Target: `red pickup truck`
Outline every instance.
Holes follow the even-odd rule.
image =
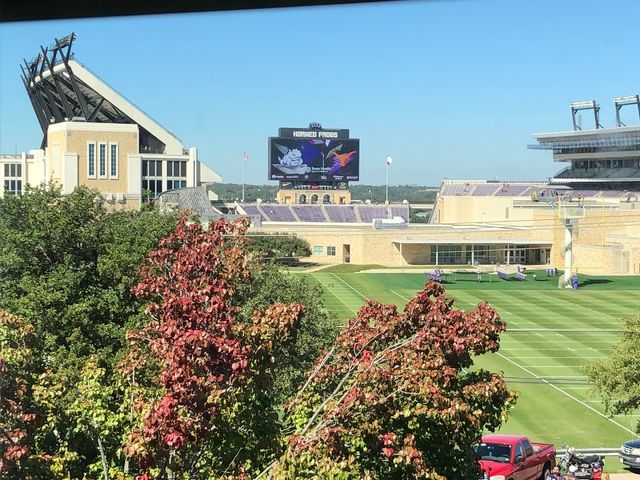
[[[482,436],[481,442],[475,446],[481,468],[485,474],[485,478],[492,480],[545,480],[547,475],[556,463],[556,451],[554,446],[550,444],[531,443],[527,437],[518,435],[505,435],[493,434]]]

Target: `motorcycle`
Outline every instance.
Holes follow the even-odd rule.
[[[565,452],[558,464],[561,469],[566,471],[578,480],[600,480],[604,466],[605,461],[603,456],[595,455],[583,455],[577,452],[575,448],[563,445]]]

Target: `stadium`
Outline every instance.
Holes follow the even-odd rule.
[[[280,182],[276,203],[220,202],[214,192],[221,177],[199,160],[197,147],[189,147],[79,62],[71,52],[75,34],[57,39],[22,66],[22,79],[43,134],[40,147],[18,155],[0,155],[0,195],[21,195],[29,184],[34,186],[53,181],[67,194],[80,184],[100,191],[110,208],[138,209],[147,201],[189,208],[204,222],[224,216],[251,218],[251,235],[293,234],[309,242],[312,262],[330,268],[308,274],[311,281],[324,286],[325,305],[341,319],[351,317],[368,298],[403,306],[425,282],[424,272],[440,266],[450,276],[447,288],[460,307],[472,309],[479,301],[490,301],[510,324],[499,353],[482,360],[482,367],[504,372],[507,380],[522,394],[507,428],[544,441],[568,441],[579,447],[593,446],[593,432],[597,432],[598,445],[616,447],[633,433],[636,415],[608,419],[598,401],[591,398],[582,368],[589,360],[606,357],[620,336],[621,316],[636,311],[640,296],[632,276],[640,273],[640,126],[624,126],[618,116],[615,128],[602,128],[596,101],[572,103],[573,131],[535,134],[531,150],[551,151],[554,161],[568,164],[547,181],[442,180],[428,225],[409,222],[412,206],[406,203],[354,203],[349,190],[350,182],[357,182],[366,163],[360,156],[360,141],[346,128],[282,127],[268,141],[268,180]],[[511,279],[524,268],[529,272],[554,272],[536,281],[501,281],[500,272]],[[594,275],[580,292],[556,287],[569,285],[569,276],[574,273]],[[596,128],[583,131],[575,117],[579,110],[593,110]],[[615,98],[616,112],[628,105],[640,107],[638,96]],[[386,268],[385,272],[358,273],[369,265]],[[565,277],[555,278],[555,270],[564,271]]]
[[[226,214],[250,216],[254,234],[291,233],[308,240],[312,250],[311,261],[323,264],[381,265],[385,267],[448,266],[488,267],[486,271],[536,265],[595,274],[640,274],[640,241],[636,233],[639,216],[640,170],[640,126],[625,126],[618,115],[624,106],[639,106],[638,96],[616,98],[616,128],[600,128],[599,107],[595,101],[571,103],[573,131],[534,134],[537,143],[527,148],[553,152],[553,160],[570,164],[547,181],[506,182],[482,180],[444,180],[439,188],[429,225],[409,223],[411,204],[352,203],[349,182],[357,182],[364,163],[360,157],[360,141],[345,128],[325,129],[315,122],[307,128],[280,128],[268,141],[269,157],[268,180],[280,182],[276,203],[216,202],[215,185],[221,177],[199,160],[197,147],[187,148],[179,139],[77,60],[71,50],[76,38],[73,33],[41,48],[35,58],[21,66],[23,82],[43,134],[41,148],[17,155],[0,155],[2,194],[21,194],[26,186],[53,181],[68,193],[81,184],[98,190],[113,208],[139,208],[146,200],[194,209],[204,221]],[[583,131],[576,120],[576,111],[593,110],[596,128]]]

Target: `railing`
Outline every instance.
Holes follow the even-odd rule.
[[[572,449],[575,453],[587,455],[614,456],[617,456],[620,451],[620,448],[609,448],[601,447],[599,448],[590,448],[576,449]],[[556,451],[556,457],[562,457],[566,453],[567,449],[561,449]]]

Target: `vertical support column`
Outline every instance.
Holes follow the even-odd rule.
[[[572,245],[573,221],[569,218],[564,218],[565,230],[565,244],[564,248],[565,252],[564,267],[564,273],[562,281],[562,287],[567,288],[571,288],[572,264]]]
[[[471,244],[471,265],[474,266],[475,266],[475,255],[474,244]]]
[[[439,244],[437,244],[435,245],[436,249],[436,254],[435,259],[436,257],[436,261],[435,263],[437,267],[439,264]]]

